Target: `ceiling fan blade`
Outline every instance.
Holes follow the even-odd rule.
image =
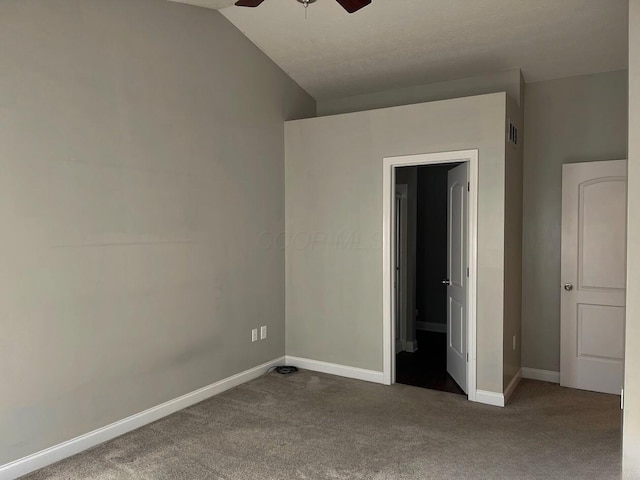
[[[237,0],[235,4],[236,6],[249,7],[256,7],[260,5],[264,0]]]
[[[370,4],[371,4],[372,0],[335,0],[349,13],[353,13]]]

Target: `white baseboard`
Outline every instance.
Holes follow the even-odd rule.
[[[476,402],[479,403],[500,407],[505,407],[505,399],[504,394],[495,392],[480,390],[476,390]]]
[[[523,369],[520,369],[511,380],[503,393],[480,390],[476,390],[476,402],[499,407],[504,407],[517,387],[523,375]]]
[[[406,343],[406,347],[405,351],[411,353],[413,353],[417,351],[417,341],[407,341]]]
[[[0,480],[12,480],[64,459],[148,424],[242,384],[261,376],[271,367],[285,362],[285,356],[271,361],[232,376],[147,410],[57,445],[4,465],[0,465]]]
[[[383,372],[363,369],[355,367],[347,366],[309,359],[291,356],[286,356],[286,364],[292,366],[308,370],[340,376],[350,378],[383,384]]]
[[[506,402],[507,403],[517,387],[522,377],[522,369],[519,369],[510,382],[505,390],[504,395],[504,400],[506,406]]]
[[[402,345],[396,344],[395,351],[396,354],[402,352],[404,352],[413,353],[417,351],[417,341],[406,341],[403,349]]]
[[[560,382],[560,372],[523,367],[522,370],[522,378],[542,381],[559,384]]]
[[[446,324],[437,323],[429,322],[424,322],[416,321],[416,329],[418,330],[434,332],[441,333],[447,333],[447,328]]]

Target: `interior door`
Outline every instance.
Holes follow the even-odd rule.
[[[468,243],[467,239],[468,233],[468,164],[464,163],[448,171],[448,241],[447,264],[447,278],[444,282],[447,289],[447,371],[460,387],[467,393],[467,296],[468,284],[467,267]]]
[[[626,229],[627,167],[626,160],[569,164],[563,166],[562,217],[561,301],[561,368],[560,377],[562,386],[619,395],[623,384],[624,352],[626,265]]]

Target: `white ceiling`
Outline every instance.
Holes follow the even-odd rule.
[[[233,0],[174,0],[218,9],[250,39],[306,90],[319,100],[472,76],[492,72],[521,68],[526,81],[531,82],[627,68],[628,34],[628,0],[377,0],[357,13],[349,15],[333,0],[319,0],[308,8],[308,17],[305,21],[304,8],[294,0],[267,0],[258,8],[231,7]]]

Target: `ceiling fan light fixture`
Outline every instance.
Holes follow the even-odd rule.
[[[316,0],[296,0],[304,6],[305,10],[305,20],[307,17],[307,9],[310,4],[315,3]]]
[[[336,2],[342,6],[349,14],[353,13],[372,3],[372,0],[336,0]],[[257,7],[262,4],[265,0],[237,0],[235,3],[236,6],[247,7]],[[304,5],[305,9],[311,4],[316,2],[318,0],[296,0],[300,3]]]

